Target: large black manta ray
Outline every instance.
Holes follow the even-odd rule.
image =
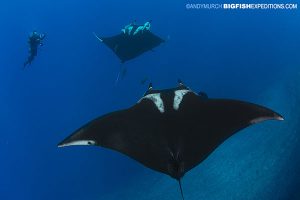
[[[130,34],[121,33],[117,35],[110,37],[101,37],[97,36],[94,32],[94,34],[99,41],[103,43],[108,47],[118,56],[122,63],[135,58],[148,51],[152,50],[163,42],[165,41],[148,30],[144,30],[143,33],[137,34],[136,35]],[[133,32],[140,26],[138,25],[133,25],[133,29],[132,32]]]
[[[184,174],[196,166],[204,160],[222,143],[229,137],[240,130],[253,124],[267,120],[283,120],[283,117],[277,113],[265,107],[250,103],[236,100],[222,99],[211,99],[204,93],[197,94],[179,82],[179,86],[175,88],[162,90],[153,90],[151,83],[148,90],[145,94],[135,105],[127,109],[106,114],[90,122],[62,141],[58,146],[61,147],[73,145],[95,145],[115,150],[124,154],[152,169],[166,174],[179,181],[181,193],[183,199],[183,194],[180,180]]]

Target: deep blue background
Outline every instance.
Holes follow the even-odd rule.
[[[208,95],[217,98],[235,98],[263,104],[283,114],[287,120],[282,123],[268,122],[250,129],[234,137],[224,144],[205,162],[189,173],[183,183],[187,199],[300,199],[299,188],[299,109],[297,105],[300,80],[299,68],[300,64],[300,17],[299,10],[289,11],[252,11],[186,10],[184,1],[126,1],[112,0],[106,1],[92,0],[80,1],[76,0],[34,1],[2,0],[0,8],[0,64],[0,125],[1,129],[0,146],[0,199],[23,199],[27,200],[54,199],[90,200],[95,199],[180,199],[177,183],[165,176],[147,169],[123,155],[108,150],[95,147],[77,147],[61,149],[56,148],[57,143],[86,122],[105,113],[130,106],[136,102],[146,90],[147,85],[141,85],[140,81],[145,78],[151,80],[156,88],[172,87],[176,84],[177,78],[181,78],[188,86],[197,91],[206,91]],[[168,41],[157,48],[125,64],[128,71],[125,77],[116,87],[114,83],[119,69],[119,61],[111,51],[95,39],[91,32],[106,36],[118,33],[122,27],[135,19],[142,23],[147,20],[152,19],[152,31]],[[21,70],[28,53],[27,36],[34,29],[47,34],[44,45],[38,52],[38,56],[29,68]]]

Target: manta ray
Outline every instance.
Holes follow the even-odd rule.
[[[95,32],[94,34],[97,39],[111,49],[121,61],[121,63],[123,63],[127,61],[135,58],[148,51],[150,51],[164,42],[164,40],[149,31],[145,31],[141,34],[134,35],[130,35],[122,33],[109,37],[99,37]],[[136,24],[134,30],[138,27]]]
[[[149,168],[167,175],[178,180],[182,197],[184,199],[181,183],[181,179],[185,174],[203,161],[221,144],[228,138],[242,129],[254,124],[267,120],[284,120],[281,115],[265,107],[251,103],[237,100],[209,98],[204,92],[196,93],[179,81],[179,85],[175,88],[159,90],[152,89],[152,83],[142,98],[130,108],[109,113],[93,120],[77,130],[71,135],[57,145],[60,147],[75,145],[95,145],[115,150],[122,153],[139,162]]]

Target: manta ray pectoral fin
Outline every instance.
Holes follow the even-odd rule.
[[[83,146],[98,145],[98,143],[96,139],[92,137],[86,137],[85,133],[86,131],[86,129],[84,128],[80,128],[71,135],[70,136],[66,138],[61,142],[57,145],[58,147],[75,146]]]
[[[96,142],[92,140],[80,140],[76,141],[68,142],[63,142],[59,144],[58,143],[58,147],[73,146],[81,146],[92,145],[96,145]]]
[[[273,119],[276,120],[283,121],[284,119],[282,116],[276,113],[274,113],[274,116],[260,117],[254,119],[250,121],[250,124],[254,124],[264,121]]]
[[[97,35],[95,32],[93,32],[94,36],[101,42],[103,42],[103,40],[98,36]]]

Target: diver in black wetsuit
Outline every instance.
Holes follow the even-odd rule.
[[[35,31],[33,31],[30,35],[28,40],[29,48],[29,55],[26,62],[24,64],[24,68],[28,65],[30,65],[34,58],[37,54],[38,45],[39,46],[43,46],[43,44],[42,42],[45,37],[45,34],[40,34]]]

